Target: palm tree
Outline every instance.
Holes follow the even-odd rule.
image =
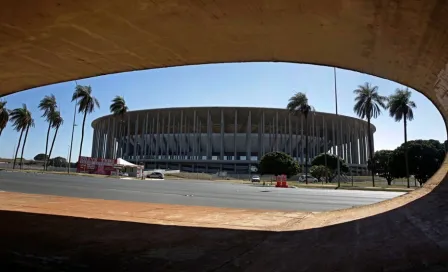
[[[413,108],[416,108],[416,103],[410,100],[411,96],[411,92],[407,89],[401,89],[397,88],[394,94],[389,96],[388,106],[389,110],[390,117],[394,117],[396,122],[404,121],[404,135],[405,149],[406,147],[405,154],[405,160],[407,183],[407,187],[410,188],[409,173],[408,159],[407,148],[407,120],[412,121],[414,117],[413,114]]]
[[[55,130],[55,132],[50,149],[50,151],[48,157],[50,160],[52,152],[57,135],[58,131],[60,127],[63,123],[64,121],[59,111],[55,111],[51,114],[50,119],[51,117],[52,128],[56,129]]]
[[[353,91],[356,96],[355,99],[355,104],[353,109],[356,114],[362,119],[366,118],[367,120],[368,141],[369,153],[370,161],[373,161],[373,156],[372,139],[370,131],[371,119],[376,118],[381,114],[381,109],[386,109],[387,97],[381,96],[378,92],[378,86],[372,86],[367,82],[363,85],[359,85],[358,88]],[[371,173],[372,177],[372,184],[375,188],[375,181],[374,179],[375,171],[373,164]]]
[[[76,100],[79,102],[77,102],[78,108],[78,112],[84,114],[83,118],[82,129],[80,148],[79,155],[80,157],[82,154],[82,149],[84,134],[85,123],[86,117],[88,113],[92,113],[95,109],[95,107],[99,108],[100,106],[99,101],[93,96],[92,95],[92,87],[88,86],[77,85],[73,94],[72,98],[72,102]]]
[[[41,111],[43,111],[42,117],[45,117],[47,122],[48,122],[48,126],[46,140],[45,152],[44,163],[44,170],[46,169],[47,163],[48,145],[50,130],[52,126],[52,121],[51,116],[55,111],[57,107],[56,99],[54,95],[52,94],[48,96],[46,96],[40,101],[39,106],[38,106]]]
[[[305,149],[306,151],[305,172],[307,178],[308,175],[308,162],[309,158],[308,143],[308,115],[312,110],[313,112],[314,108],[308,104],[308,99],[305,93],[298,92],[295,94],[290,98],[286,108],[294,115],[301,114],[304,116],[305,120],[305,128],[306,134],[305,132],[306,140],[305,138],[306,145]],[[306,178],[306,184],[308,184],[308,179]]]
[[[119,129],[118,137],[120,140],[122,136],[121,131],[122,133],[121,127],[123,120],[123,118],[125,114],[128,110],[128,108],[124,99],[124,97],[120,96],[116,96],[112,101],[111,105],[110,106],[110,111],[113,115],[119,119],[120,128]],[[118,156],[118,148],[117,150],[117,158]]]
[[[11,115],[10,121],[13,122],[13,126],[16,131],[20,132],[19,142],[16,150],[13,165],[13,169],[15,168],[17,157],[23,134],[24,130],[25,132],[26,130],[25,137],[22,148],[20,163],[20,164],[22,168],[23,156],[24,150],[29,129],[31,126],[34,127],[34,121],[32,117],[31,113],[27,108],[26,104],[22,104],[22,108],[18,108],[13,110],[10,115]]]
[[[9,121],[9,117],[10,111],[4,106],[8,103],[5,101],[0,101],[0,137],[2,133],[2,132],[6,126],[8,121]]]

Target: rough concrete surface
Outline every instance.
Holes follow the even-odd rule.
[[[320,0],[312,1],[278,0],[215,1],[185,0],[152,1],[140,0],[19,1],[5,0],[0,11],[0,95],[47,84],[97,75],[141,69],[205,63],[249,61],[284,61],[314,63],[341,67],[384,77],[407,85],[423,93],[437,106],[445,120],[448,115],[448,31],[448,2],[441,0],[415,0],[399,1],[377,0]],[[17,195],[1,202],[5,208],[0,214],[0,260],[5,268],[43,270],[46,266],[57,270],[77,270],[91,268],[99,270],[202,271],[403,271],[446,270],[448,251],[447,180],[448,163],[446,159],[440,171],[422,188],[399,198],[365,207],[313,215],[304,219],[293,219],[276,229],[258,230],[243,230],[190,226],[168,226],[151,223],[123,222],[117,214],[111,220],[87,218],[87,213],[67,210],[66,214],[80,217],[54,215],[33,213],[35,207],[20,207],[21,212],[7,210]],[[94,215],[101,218],[104,210]],[[117,202],[113,206],[125,205]]]

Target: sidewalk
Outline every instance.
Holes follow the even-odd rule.
[[[272,229],[284,224],[293,219],[299,221],[312,213],[237,209],[160,204],[149,203],[117,201],[94,199],[88,199],[41,195],[28,194],[5,192],[0,192],[0,210],[28,212],[34,213],[102,219],[168,225],[206,227],[237,229],[261,230]]]

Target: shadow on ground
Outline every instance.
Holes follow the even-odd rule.
[[[0,211],[0,261],[5,271],[74,271],[85,270],[108,271],[254,271],[364,271],[448,271],[448,182],[443,182],[430,193],[404,206],[381,214],[345,223],[319,228],[305,230],[276,232],[171,226],[59,216],[7,211]]]

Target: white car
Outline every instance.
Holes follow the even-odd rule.
[[[258,176],[252,176],[251,181],[252,182],[260,182],[260,177]]]
[[[147,174],[147,178],[153,178],[160,179],[164,179],[164,174],[160,172],[154,172],[150,173],[148,176]]]
[[[318,182],[318,179],[310,175],[309,174],[306,178],[306,175],[300,175],[298,181],[301,182],[306,182],[307,179],[308,183],[311,183]]]

